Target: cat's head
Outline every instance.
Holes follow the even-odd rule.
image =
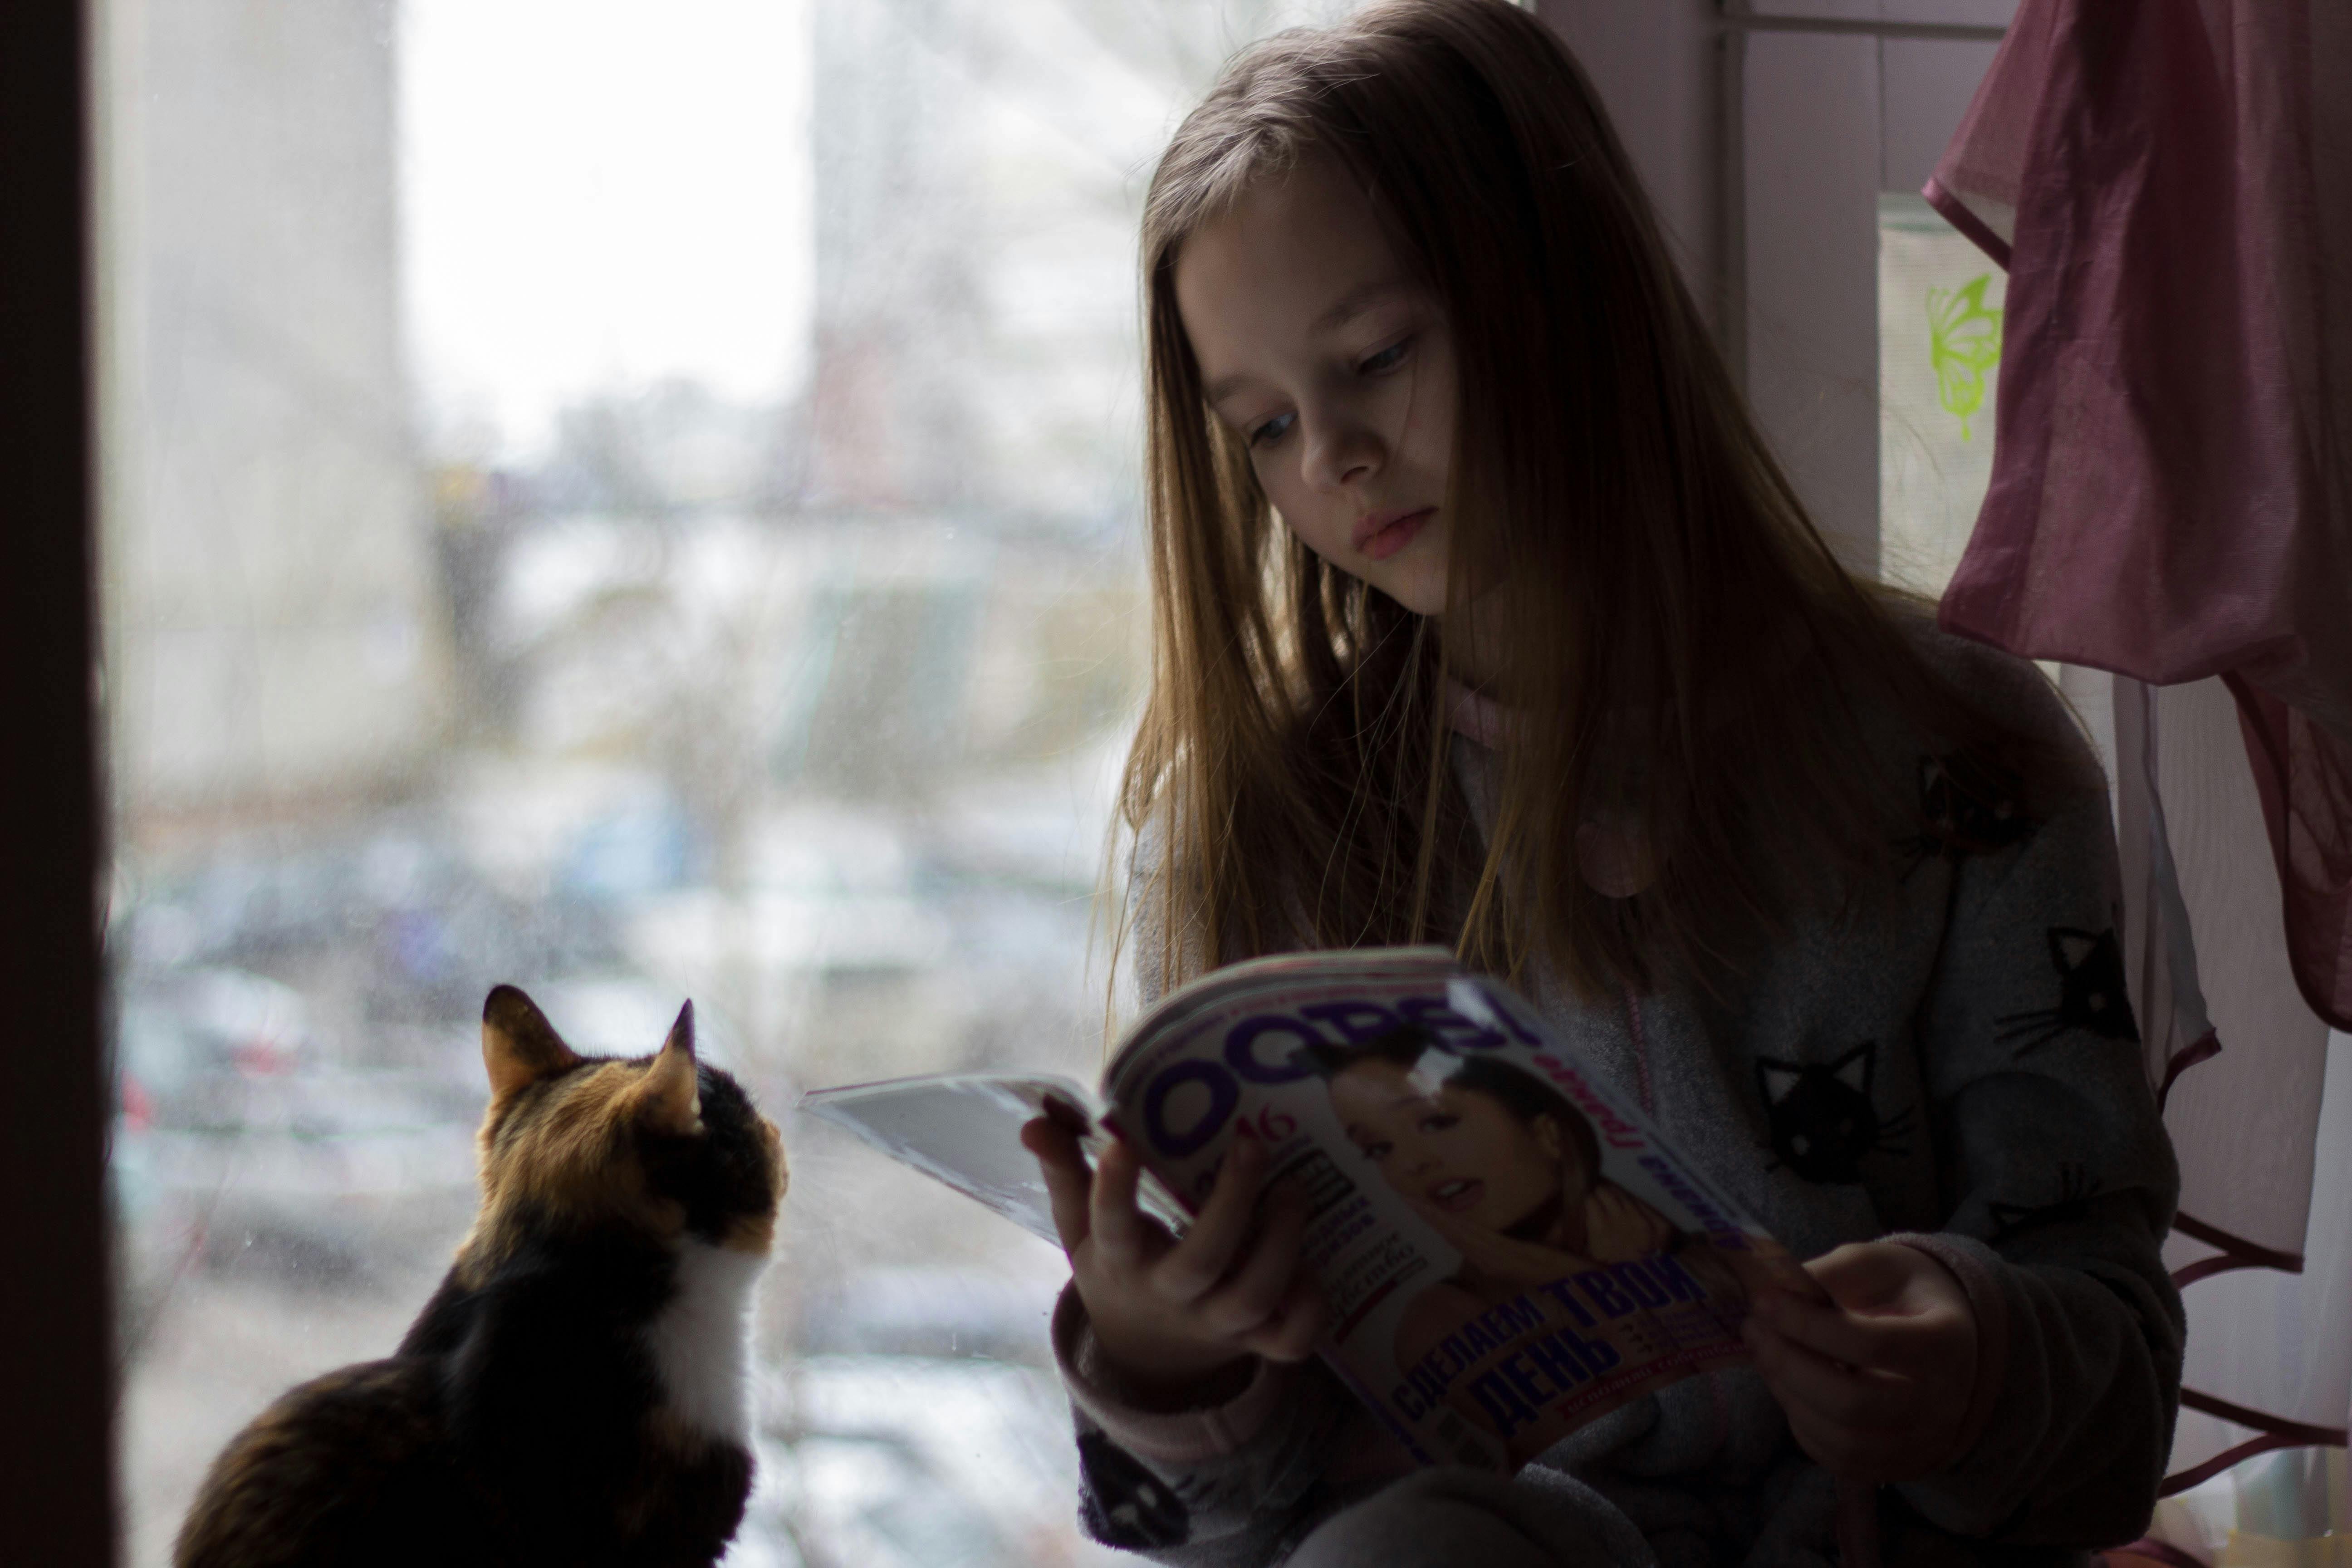
[[[531,1237],[621,1227],[671,1243],[693,1240],[757,1256],[769,1252],[788,1173],[778,1131],[730,1074],[696,1060],[691,1002],[687,1004],[657,1053],[636,1058],[583,1057],[570,1048],[539,1008],[519,988],[500,984],[485,1004],[481,1038],[491,1098],[478,1136],[483,1205],[463,1254],[487,1263]]]

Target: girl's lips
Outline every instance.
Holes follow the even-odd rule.
[[[1464,1178],[1441,1183],[1428,1190],[1428,1198],[1433,1206],[1450,1214],[1463,1213],[1475,1207],[1483,1199],[1485,1190],[1483,1182],[1474,1178]]]
[[[1358,549],[1371,561],[1383,561],[1406,547],[1434,514],[1434,508],[1424,509],[1387,519],[1377,515],[1366,521],[1370,526],[1361,530]]]

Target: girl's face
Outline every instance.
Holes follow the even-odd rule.
[[[1398,1064],[1374,1060],[1351,1065],[1330,1079],[1330,1100],[1350,1139],[1379,1168],[1391,1187],[1412,1203],[1481,1229],[1500,1232],[1517,1225],[1563,1194],[1564,1157],[1559,1129],[1545,1116],[1528,1125],[1489,1095],[1441,1083],[1433,1089]]]
[[[1259,182],[1229,211],[1184,240],[1172,277],[1179,311],[1214,415],[1247,443],[1260,485],[1289,530],[1330,564],[1379,588],[1409,610],[1433,617],[1446,609],[1447,520],[1443,510],[1453,443],[1455,382],[1450,338],[1437,302],[1403,265],[1380,225],[1371,202],[1328,160],[1310,155],[1286,174]]]

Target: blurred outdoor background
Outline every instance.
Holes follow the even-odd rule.
[[[731,1562],[817,1568],[967,1568],[1108,1561],[1077,1534],[1068,1416],[1047,1364],[1045,1315],[1066,1270],[1057,1251],[791,1110],[801,1089],[921,1071],[1016,1066],[1092,1077],[1101,1055],[1108,983],[1095,919],[1114,779],[1145,676],[1135,231],[1151,159],[1234,48],[1278,26],[1343,13],[1339,0],[100,0],[104,665],[114,823],[111,919],[126,1531],[135,1568],[159,1564],[206,1463],[233,1432],[295,1381],[393,1348],[470,1218],[481,1000],[496,982],[523,984],[583,1050],[646,1054],[690,995],[709,1056],[741,1076],[784,1128],[794,1179],[761,1310],[761,1487]],[[1913,196],[1879,201],[1880,571],[1933,594],[1949,575],[1990,473],[2002,278]]]
[[[1091,1076],[1101,1051],[1106,976],[1088,942],[1114,776],[1144,676],[1134,231],[1151,158],[1233,47],[1276,26],[1346,8],[1328,0],[103,0],[104,674],[115,832],[111,910],[128,1561],[157,1565],[211,1456],[278,1391],[334,1365],[386,1354],[428,1293],[471,1215],[480,1003],[495,982],[523,984],[581,1049],[644,1054],[691,995],[709,1057],[741,1076],[784,1128],[794,1181],[761,1309],[760,1489],[732,1563],[873,1567],[1083,1563],[1066,1412],[1047,1368],[1044,1315],[1066,1270],[1056,1251],[790,1110],[802,1088],[919,1071],[1018,1065]]]

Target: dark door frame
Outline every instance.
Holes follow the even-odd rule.
[[[7,554],[0,576],[0,798],[7,812],[0,858],[0,1536],[10,1562],[100,1568],[115,1559],[112,1436],[116,1387],[104,1183],[108,1093],[101,1058],[99,880],[104,862],[94,698],[94,480],[88,19],[79,0],[9,0],[0,6],[0,502]]]

